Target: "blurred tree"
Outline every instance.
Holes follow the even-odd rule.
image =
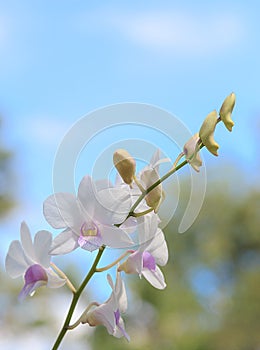
[[[11,179],[10,174],[11,176],[11,163],[12,153],[9,151],[5,149],[4,145],[0,141],[0,217],[2,217],[10,210],[14,203],[13,201],[10,181]],[[0,127],[1,125],[1,118],[0,120]]]
[[[170,257],[168,265],[163,269],[167,282],[167,288],[163,291],[155,290],[143,278],[140,282],[137,276],[128,277],[127,285],[131,284],[133,288],[130,298],[126,327],[132,337],[130,345],[123,340],[119,340],[107,335],[106,330],[102,327],[97,327],[91,338],[92,349],[100,349],[106,345],[106,349],[120,350],[127,349],[142,350],[146,349],[179,350],[259,350],[260,346],[260,237],[259,232],[260,192],[253,192],[241,197],[215,187],[206,198],[202,211],[194,224],[186,233],[181,235],[176,233],[182,210],[178,211],[174,219],[164,231],[169,245]],[[185,203],[187,199],[183,198],[181,202]]]

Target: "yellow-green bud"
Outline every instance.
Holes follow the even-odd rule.
[[[218,155],[217,151],[218,151],[219,146],[214,139],[214,133],[217,122],[218,115],[216,110],[215,110],[208,114],[203,123],[201,127],[199,132],[199,136],[205,146],[212,154],[216,156]]]
[[[145,196],[146,203],[149,207],[153,208],[155,213],[159,210],[159,207],[161,203],[164,198],[164,192],[163,194],[162,184],[160,184],[157,186]],[[145,185],[146,189],[153,185],[160,178],[158,172],[154,169],[151,169],[144,171],[141,176],[141,180]]]
[[[231,117],[232,112],[235,105],[236,97],[234,93],[231,93],[231,94],[227,96],[222,105],[219,112],[220,117],[223,122],[228,130],[231,131],[232,131],[232,127],[234,126],[234,123]]]
[[[113,160],[115,167],[125,183],[130,185],[133,181],[136,169],[136,163],[132,156],[125,150],[123,149],[119,149],[114,153],[113,157]]]

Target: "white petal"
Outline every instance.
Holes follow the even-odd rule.
[[[82,214],[76,198],[73,194],[67,193],[58,193],[53,195],[52,195],[46,199],[43,205],[43,210],[45,218],[50,225],[55,228],[64,228],[69,227],[69,228],[81,226],[82,222]]]
[[[126,292],[125,285],[121,277],[121,276],[120,272],[117,272],[117,276],[115,290],[116,296],[118,300],[119,306],[119,311],[123,313],[126,312],[127,308],[127,296]]]
[[[147,248],[147,251],[149,251],[155,259],[157,264],[161,266],[167,265],[166,264],[168,260],[168,248],[165,239],[164,235],[161,229],[158,229],[153,239]]]
[[[130,192],[128,186],[108,187],[112,185],[106,181],[101,181],[96,185],[89,176],[85,176],[80,183],[78,193],[78,197],[87,215],[93,219],[94,219],[102,224],[112,224],[121,223],[126,217],[131,207],[132,203]]]
[[[111,226],[104,225],[100,225],[100,230],[102,237],[103,243],[108,246],[114,248],[124,248],[128,249],[130,247],[134,244],[130,237],[124,231],[119,228]]]
[[[139,219],[138,231],[139,243],[141,244],[146,243],[150,243],[151,241],[154,237],[156,233],[158,226],[158,215],[152,212],[149,214],[144,216]]]
[[[79,246],[78,243],[78,236],[72,231],[68,229],[62,232],[53,240],[49,254],[53,255],[57,255],[66,254],[74,250]]]
[[[167,286],[166,285],[163,274],[162,273],[158,266],[157,265],[155,271],[151,271],[147,269],[142,270],[142,274],[150,284],[154,287],[158,289],[163,289]]]
[[[107,274],[107,279],[110,286],[112,290],[113,292],[114,290],[114,286],[112,278],[110,274]]]
[[[120,228],[126,232],[127,234],[131,234],[135,232],[137,227],[137,222],[136,218],[135,218],[131,216],[132,217],[130,217],[125,221],[124,222],[121,226],[120,224]]]
[[[141,176],[141,180],[145,188],[146,189],[152,185],[160,179],[160,177],[158,171],[155,169],[151,168],[142,172]],[[159,184],[158,186],[160,186]]]
[[[27,224],[23,221],[21,224],[20,233],[21,239],[21,243],[25,254],[33,260],[35,260],[35,254],[32,240],[29,228]]]
[[[123,337],[123,336],[127,339],[128,343],[130,340],[130,336],[126,333],[125,328],[124,322],[122,318],[121,316],[119,320],[119,326],[118,324],[113,334],[114,337],[119,338]]]
[[[108,179],[101,179],[103,180],[99,180],[95,181],[95,188],[97,192],[102,191],[100,190],[106,189],[114,186],[112,184]]]
[[[49,267],[50,263],[50,258],[49,251],[51,247],[52,240],[52,236],[50,232],[43,230],[36,233],[34,240],[34,245],[35,255],[37,260],[42,266],[46,268]]]
[[[95,321],[95,325],[97,325],[101,324],[105,326],[109,334],[113,335],[116,326],[114,313],[116,310],[114,305],[109,302],[102,304],[94,309],[92,312],[91,319]]]
[[[94,182],[92,181],[91,177],[87,175],[88,176],[84,176],[80,183],[78,190],[78,198],[82,205],[88,217],[92,218],[93,219],[94,214],[94,210],[97,200],[97,192],[95,188]]]
[[[28,262],[26,260],[21,244],[18,240],[14,240],[10,245],[6,258],[5,263],[5,267],[8,274],[13,278],[20,276],[24,273],[28,266]]]
[[[164,158],[160,159],[161,155],[161,150],[159,149],[157,149],[153,155],[150,161],[150,167],[155,168],[158,172],[159,170],[159,165],[163,163],[170,162],[171,162],[171,159],[169,158]]]
[[[153,155],[150,161],[150,166],[154,168],[156,164],[160,159],[161,155],[161,151],[160,149],[156,149],[156,150]]]
[[[135,252],[130,255],[119,267],[119,271],[123,271],[128,274],[138,274],[140,275],[143,269],[143,250],[142,252],[139,248],[138,251]]]
[[[95,206],[95,217],[100,223],[105,224],[115,224],[123,222],[127,216],[129,212],[132,205],[132,199],[130,194],[130,190],[125,186],[118,186],[120,187],[115,187],[103,190],[98,192],[98,205]]]
[[[52,288],[58,288],[63,286],[66,282],[66,280],[61,278],[57,275],[56,275],[50,268],[46,270],[48,277],[47,287]]]

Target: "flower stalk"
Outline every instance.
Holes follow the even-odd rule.
[[[59,347],[68,329],[73,314],[76,306],[83,290],[84,290],[89,281],[96,271],[96,268],[98,264],[105,249],[104,245],[103,247],[100,247],[92,266],[87,275],[78,289],[74,294],[71,303],[68,313],[62,328],[53,346],[52,350],[57,350]]]
[[[66,281],[66,283],[68,287],[72,292],[74,294],[76,293],[76,289],[65,273],[60,269],[52,262],[50,264],[53,269],[60,275],[60,277],[64,278]]]

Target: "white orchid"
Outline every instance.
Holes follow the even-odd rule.
[[[75,324],[69,327],[69,329],[73,329],[81,323],[84,324],[88,323],[91,327],[92,326],[104,325],[107,329],[108,333],[118,338],[124,337],[130,342],[130,336],[126,333],[123,318],[122,320],[121,314],[125,312],[127,308],[127,297],[124,283],[119,272],[117,272],[116,284],[114,286],[111,276],[108,274],[107,276],[108,282],[112,289],[112,293],[107,301],[101,304],[96,302],[92,302],[87,308]],[[90,309],[94,306],[97,306],[93,309]]]
[[[66,229],[54,239],[50,252],[52,255],[63,254],[70,252],[78,247],[91,251],[97,249],[103,245],[109,246],[115,248],[123,248],[131,246],[133,243],[131,239],[124,230],[113,225],[124,221],[131,207],[131,197],[127,188],[111,187],[95,184],[92,180],[90,176],[85,176],[80,183],[78,191],[78,196],[68,193],[59,193],[52,195],[45,200],[43,209],[45,218],[52,227],[57,228]]]
[[[52,241],[52,236],[50,232],[44,230],[37,232],[33,243],[29,229],[26,223],[22,222],[20,231],[21,237],[21,242],[16,240],[11,243],[6,258],[5,264],[7,273],[13,278],[15,278],[24,275],[25,284],[18,298],[23,299],[28,295],[32,295],[36,289],[44,285],[50,288],[58,288],[64,285],[66,280],[61,278],[54,272],[50,266],[50,261],[51,257],[48,253],[50,249]]]
[[[166,162],[170,162],[170,158],[161,158],[161,152],[158,148],[153,155],[151,159],[149,164],[144,167],[137,175],[136,179],[139,184],[133,184],[133,188],[131,192],[133,199],[137,199],[142,193],[141,187],[145,190],[147,189],[156,182],[160,179],[159,168],[161,164]],[[164,199],[165,195],[161,184],[160,184],[145,196],[145,201],[139,204],[138,211],[143,211],[148,209],[153,208],[155,212],[157,212],[161,203]]]
[[[183,148],[183,152],[188,163],[192,166],[195,171],[199,172],[201,170],[199,169],[202,165],[202,162],[199,151],[200,151],[200,149],[198,145],[199,138],[199,134],[197,133],[191,137],[186,143]]]
[[[131,274],[139,274],[140,277],[144,276],[150,284],[159,289],[164,289],[166,285],[163,274],[158,266],[158,265],[162,266],[166,265],[168,258],[168,250],[164,235],[162,231],[158,226],[158,218],[156,214],[152,213],[141,218],[142,222],[138,227],[139,231],[139,247],[135,252],[134,249],[126,261],[121,264],[118,269],[120,271]]]

